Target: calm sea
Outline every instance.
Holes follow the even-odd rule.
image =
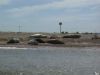
[[[14,48],[6,47],[0,47],[0,75],[94,75],[94,72],[96,72],[100,73],[100,48],[94,47],[78,47],[74,48],[74,47],[65,48],[47,47],[30,48],[18,48],[12,47]]]

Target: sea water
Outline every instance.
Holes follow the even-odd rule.
[[[94,47],[65,47],[67,48],[61,47],[43,47],[31,48],[27,48],[5,47],[0,47],[0,75],[93,75],[96,73],[94,72],[100,73],[100,48]]]

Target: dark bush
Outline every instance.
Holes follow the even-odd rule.
[[[68,32],[65,32],[65,34],[68,34]]]
[[[80,35],[67,35],[63,36],[63,38],[80,38],[82,36]]]
[[[100,39],[100,36],[99,36],[95,34],[93,38],[92,36],[92,40],[95,39]]]
[[[53,39],[50,40],[48,40],[47,43],[54,44],[63,44],[65,43],[59,40]]]
[[[34,39],[39,43],[45,43],[45,41],[41,39],[37,38],[38,39]]]
[[[76,32],[76,34],[79,34],[79,32]]]
[[[7,44],[9,44],[12,43],[10,44],[15,43],[19,43],[19,39],[15,38],[11,38],[13,39],[8,40]]]
[[[65,31],[61,32],[63,34],[66,32],[63,32]]]

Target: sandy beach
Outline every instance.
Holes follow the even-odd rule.
[[[55,40],[56,39],[57,39],[65,43],[63,44],[56,44],[44,43],[40,43],[37,45],[30,45],[28,44],[29,40],[29,36],[33,34],[37,34],[35,33],[29,33],[25,32],[27,33],[23,32],[20,33],[18,38],[20,38],[20,43],[16,44],[7,44],[7,41],[12,37],[16,37],[16,34],[18,33],[14,32],[0,32],[0,47],[16,47],[27,48],[31,47],[29,48],[37,47],[41,47],[39,46],[46,47],[100,47],[100,39],[92,39],[94,36],[94,34],[78,34],[81,35],[81,38],[76,39],[72,38],[60,38],[65,35],[67,34],[63,34],[49,33],[40,33],[48,36],[56,36]],[[39,38],[45,41],[49,40],[51,38]]]

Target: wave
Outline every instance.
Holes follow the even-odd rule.
[[[12,47],[0,47],[0,49],[23,49],[24,50],[29,48],[24,48]]]

